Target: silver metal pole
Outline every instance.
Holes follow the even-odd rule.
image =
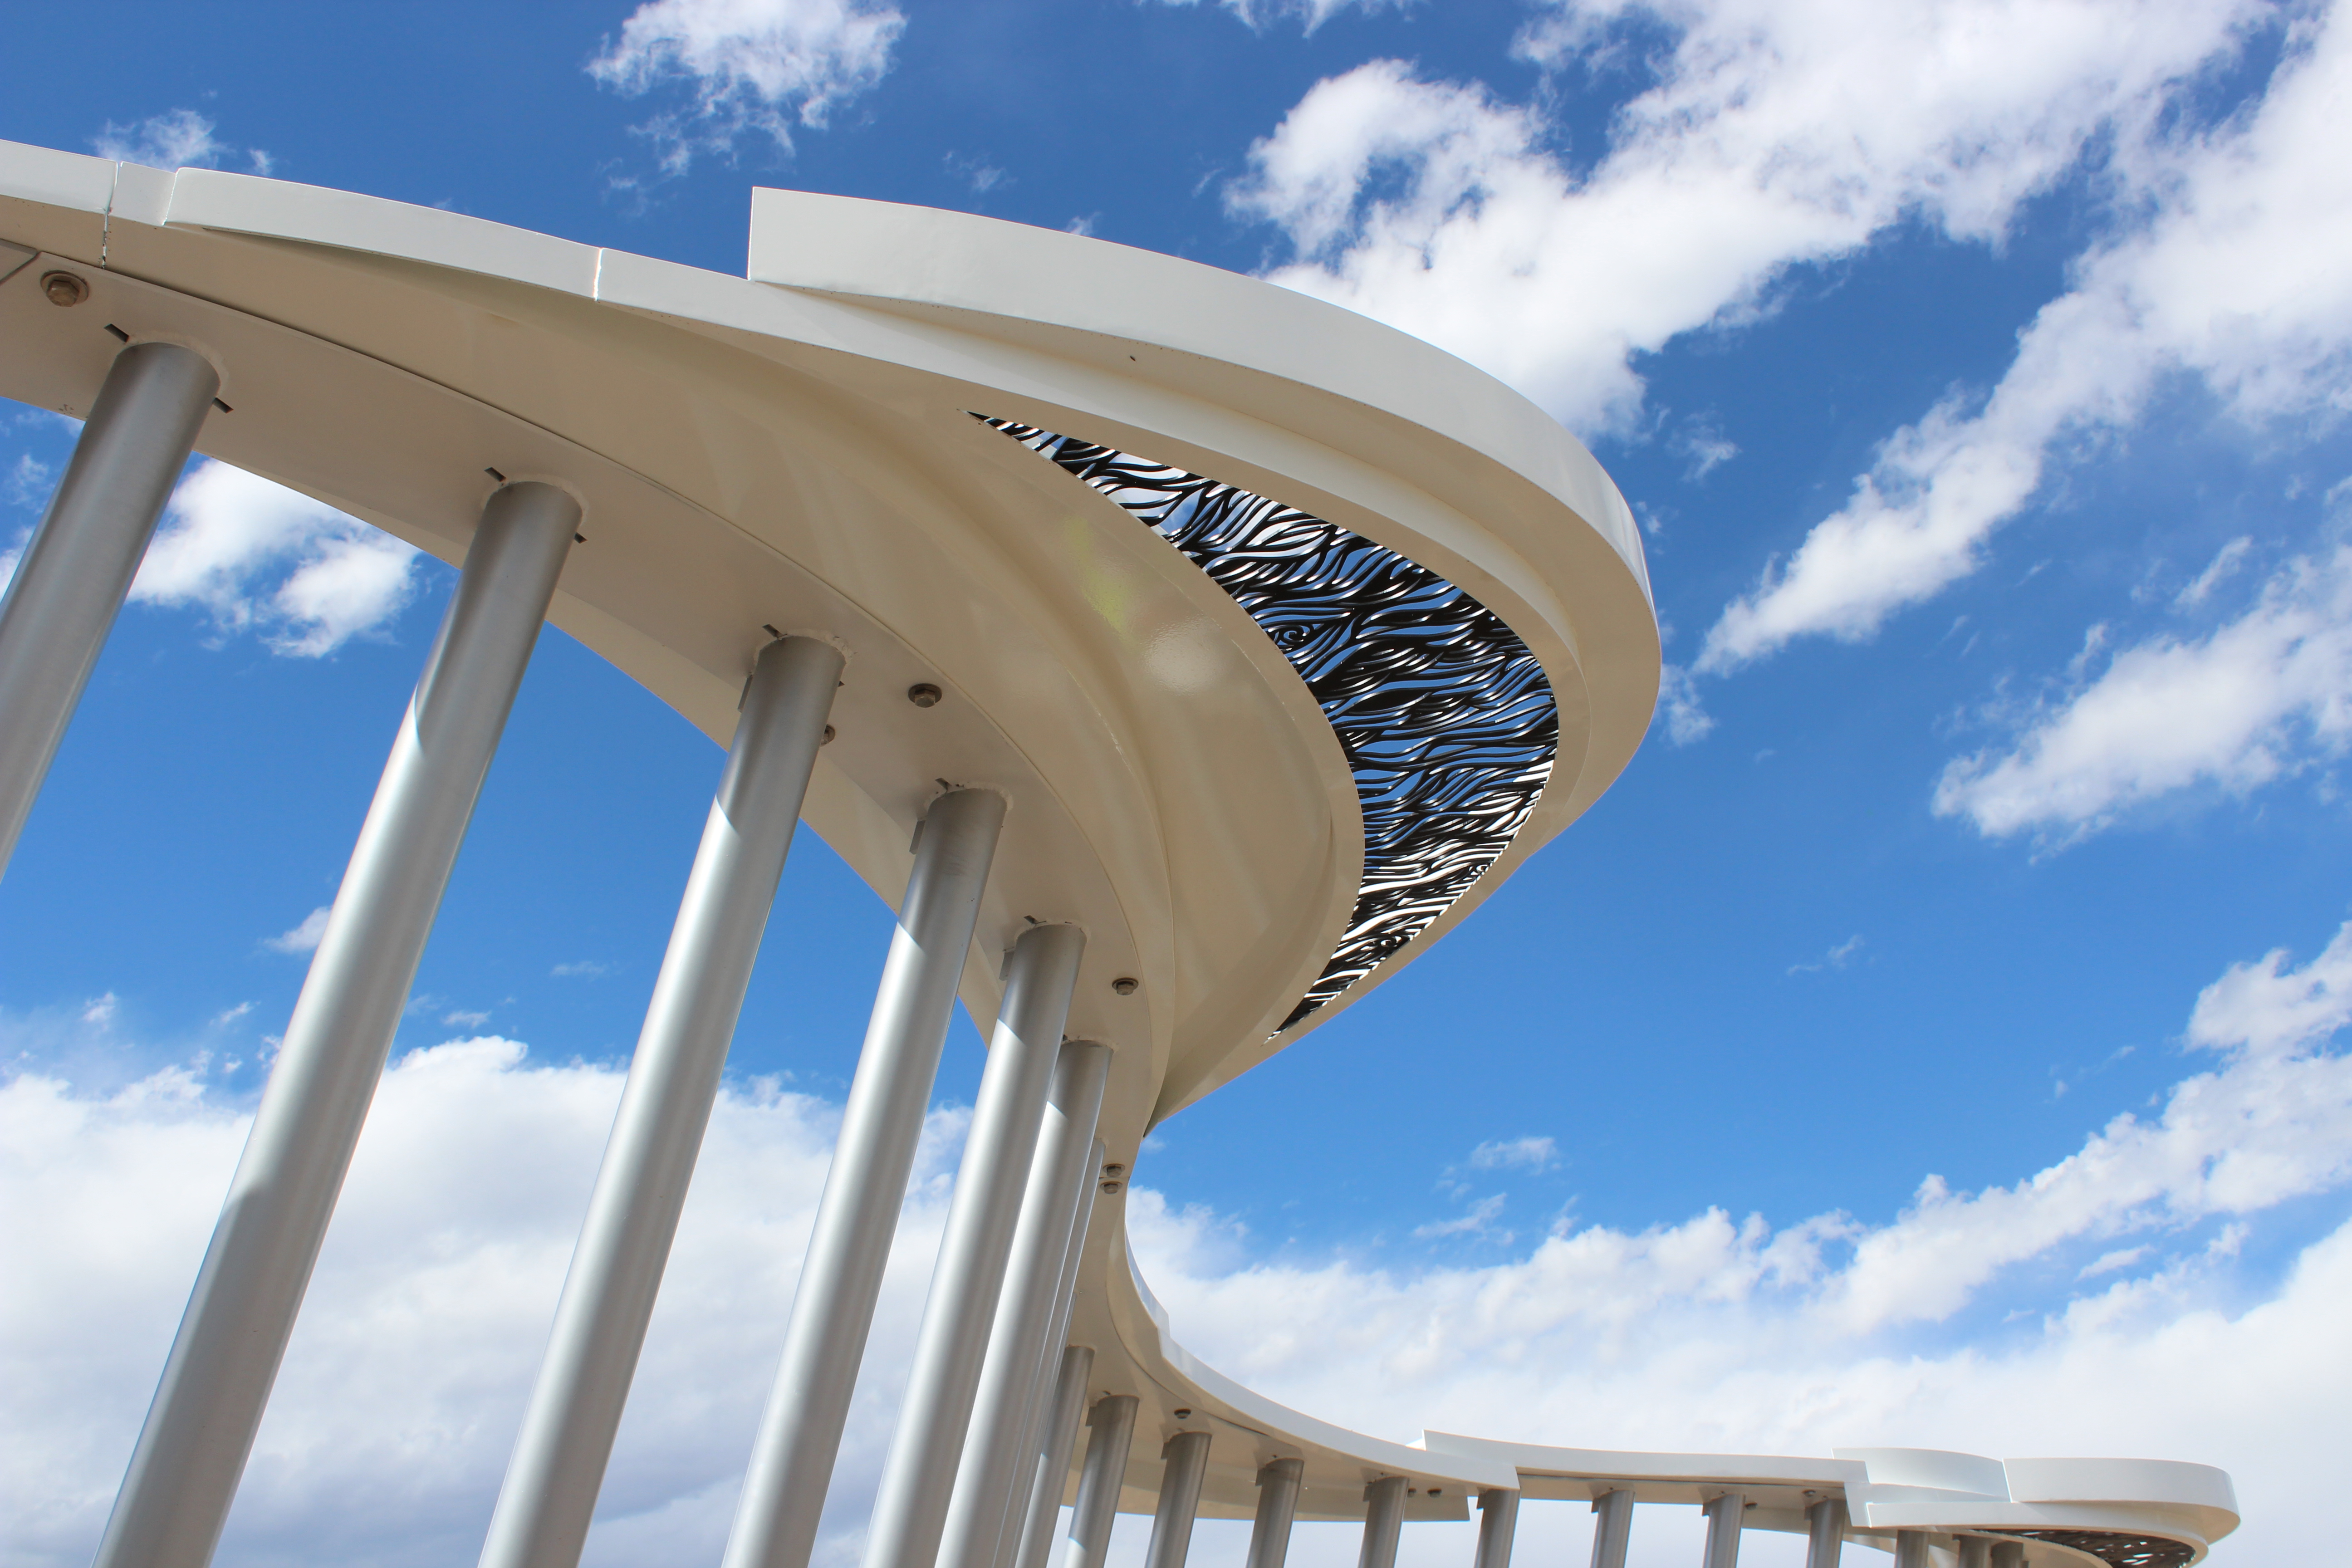
[[[1045,1568],[1083,1403],[1084,1386],[1092,1368],[1093,1349],[1068,1345],[1076,1277],[1082,1262],[1107,1148],[1098,1137],[1092,1143],[1076,1181],[1077,1190],[1055,1296],[1056,1307],[1045,1344],[1066,1346],[1059,1369],[1041,1356],[1040,1374],[1052,1372],[1060,1379],[1071,1374],[1070,1358],[1083,1351],[1086,1364],[1068,1397],[1073,1402],[1065,1409],[1058,1380],[1050,1396],[1041,1374],[1030,1398],[1033,1412],[1025,1426],[1033,1440],[1018,1450],[1026,1465],[1034,1456],[1026,1511],[1008,1518],[1001,1530],[994,1568]],[[1016,1470],[1007,1507],[1020,1501],[1022,1476]]]
[[[461,842],[581,517],[575,501],[545,483],[505,485],[487,503],[456,592],[395,741],[290,1021],[98,1555],[99,1568],[204,1568],[218,1538]]]
[[[1509,1568],[1520,1495],[1517,1489],[1494,1488],[1482,1489],[1477,1500],[1483,1516],[1475,1555],[1475,1568]]]
[[[890,947],[788,1324],[780,1371],[755,1444],[723,1562],[725,1568],[806,1568],[835,1460],[984,886],[1007,806],[993,790],[962,788],[946,792],[933,803],[919,833],[916,860]]]
[[[1046,1432],[1039,1447],[1030,1493],[1013,1561],[1014,1568],[1045,1568],[1052,1542],[1095,1355],[1092,1346],[1070,1345],[1064,1350],[1047,1416]]]
[[[726,1059],[845,660],[837,649],[813,637],[772,641],[757,658],[732,744],[670,938],[543,1361],[480,1558],[483,1568],[574,1568],[583,1547]]]
[[[1705,1568],[1736,1568],[1746,1505],[1744,1493],[1734,1491],[1721,1494],[1705,1503],[1704,1511],[1708,1523],[1704,1562]]]
[[[0,872],[4,870],[218,388],[217,372],[203,355],[180,345],[148,342],[118,353],[91,408],[68,465],[0,602]]]
[[[1185,1568],[1212,1440],[1208,1431],[1181,1431],[1168,1440],[1163,1448],[1164,1468],[1152,1529],[1146,1552],[1144,1568]]]
[[[1025,1183],[1038,1148],[1040,1124],[1085,944],[1084,931],[1071,925],[1039,925],[1024,931],[1013,952],[999,1017],[981,1084],[919,1334],[898,1423],[879,1483],[865,1558],[866,1568],[931,1568],[936,1560],[987,1350],[995,1324]]]
[[[1894,1554],[1894,1568],[1931,1568],[1930,1543],[1927,1531],[1912,1530],[1897,1531]]]
[[[1406,1478],[1393,1475],[1368,1484],[1364,1493],[1367,1507],[1365,1526],[1358,1568],[1394,1568],[1400,1540],[1406,1490]]]
[[[1962,1536],[1956,1539],[1956,1568],[1990,1568],[1991,1542],[1988,1538],[1978,1536]]]
[[[1284,1568],[1303,1479],[1304,1459],[1292,1458],[1276,1460],[1261,1468],[1256,1477],[1259,1495],[1245,1561],[1246,1568]]]
[[[1807,1508],[1808,1542],[1806,1568],[1839,1568],[1848,1516],[1847,1505],[1839,1499],[1823,1499]]]
[[[1025,1458],[1033,1454],[1030,1406],[1047,1353],[1058,1286],[1072,1243],[1074,1214],[1094,1178],[1093,1142],[1112,1052],[1097,1042],[1071,1042],[1060,1047],[1030,1168],[1002,1289],[937,1554],[938,1568],[993,1568],[1005,1541]]]
[[[1990,1557],[1991,1568],[2026,1568],[2025,1545],[2021,1540],[2005,1540],[1993,1542]]]
[[[1138,1397],[1128,1394],[1108,1395],[1095,1404],[1088,1418],[1090,1433],[1071,1526],[1068,1549],[1061,1568],[1104,1568],[1123,1487],[1139,1407]]]
[[[1630,1489],[1613,1489],[1594,1499],[1591,1509],[1595,1516],[1591,1568],[1625,1568],[1635,1497]]]

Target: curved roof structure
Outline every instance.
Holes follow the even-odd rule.
[[[1523,396],[1428,344],[1339,309],[1217,269],[1100,241],[957,214],[783,191],[755,192],[748,276],[737,279],[434,210],[215,170],[163,171],[0,143],[0,395],[81,416],[123,342],[178,342],[213,360],[222,383],[200,449],[362,517],[449,562],[462,558],[487,494],[510,481],[540,479],[576,496],[587,520],[560,579],[551,617],[725,745],[754,655],[779,634],[821,633],[849,658],[803,817],[886,900],[908,883],[914,826],[943,787],[987,784],[1012,803],[961,989],[975,1017],[995,1013],[1002,956],[1029,921],[1075,922],[1089,938],[1067,1032],[1115,1048],[1099,1136],[1129,1165],[1147,1130],[1358,1002],[1451,928],[1614,781],[1647,730],[1660,676],[1659,644],[1637,528],[1591,454]],[[1329,1427],[1244,1390],[1187,1355],[1129,1266],[1114,1199],[1102,1203],[1081,1263],[1073,1333],[1097,1347],[1097,1382],[1139,1394],[1145,1429],[1213,1432],[1204,1511],[1247,1512],[1255,1468],[1273,1453],[1306,1459],[1305,1516],[1360,1517],[1367,1478],[1410,1477],[1414,1517],[1460,1517],[1466,1489],[1617,1485],[1667,1501],[1736,1476],[1772,1499],[1844,1495],[1859,1530],[1911,1519],[2033,1533],[2032,1563],[2077,1562],[2068,1530],[2166,1541],[2194,1555],[2234,1521],[2226,1478],[2189,1466],[2077,1471],[1976,1460],[1979,1490],[1900,1479],[1936,1464],[1868,1453],[1820,1461],[1595,1454],[1430,1436],[1412,1448]],[[57,268],[87,280],[87,298],[61,310],[35,284]],[[1144,1444],[1129,1480],[1147,1493],[1158,1470]]]

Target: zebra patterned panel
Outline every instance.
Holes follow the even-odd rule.
[[[2021,1539],[2045,1542],[2089,1553],[2117,1568],[2184,1568],[2195,1555],[2189,1545],[2170,1539],[2099,1531],[2026,1530],[1993,1532]]]
[[[1338,996],[1437,920],[1502,854],[1530,814],[1548,779],[1559,743],[1559,713],[1540,663],[1516,633],[1469,594],[1407,558],[1315,516],[1215,479],[1029,426],[974,416],[1053,461],[1145,522],[1191,559],[1258,623],[1306,682],[1333,728],[1353,773],[1364,823],[1365,878],[1336,952],[1277,1032],[1289,1028]]]

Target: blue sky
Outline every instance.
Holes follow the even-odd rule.
[[[1156,1135],[1133,1222],[1155,1282],[1208,1359],[1310,1410],[1405,1437],[1423,1425],[1573,1443],[1795,1447],[1900,1439],[1998,1453],[2147,1450],[2235,1468],[2252,1521],[2216,1561],[2255,1562],[2321,1539],[2294,1484],[2302,1445],[2343,1444],[2344,1336],[2293,1337],[2352,1242],[2352,1098],[2334,1031],[2352,1011],[2345,744],[2352,731],[2351,180],[2327,144],[2352,88],[2352,20],[2318,3],[1959,0],[1157,4],[1148,0],[662,0],[647,5],[30,8],[0,57],[0,138],[336,185],[738,273],[755,184],[958,207],[1257,271],[1422,333],[1514,383],[1592,445],[1643,519],[1671,672],[1657,726],[1617,786],[1447,941],[1370,1000]],[[174,1185],[117,1350],[77,1349],[69,1327],[110,1275],[39,1224],[45,1284],[13,1286],[14,1357],[85,1414],[16,1436],[66,1455],[18,1563],[72,1560],[93,1538],[218,1194],[188,1173],[225,1156],[302,976],[299,926],[331,894],[452,576],[302,502],[198,464],[115,636],[0,892],[0,1055],[18,1149],[56,1149],[122,1205]],[[586,1108],[553,1139],[583,1184],[667,931],[719,754],[633,684],[552,630],[544,637],[426,959],[394,1075]],[[811,836],[800,840],[738,1039],[730,1115],[814,1150],[852,1065],[889,916]],[[496,1324],[482,1429],[382,1560],[434,1561],[483,1518],[553,1291],[525,1270]],[[634,1406],[600,1552],[688,1542],[730,1494],[725,1432],[699,1448]],[[223,1561],[265,1562],[326,1517],[266,1435]],[[26,409],[0,414],[0,546],[36,521],[73,429]],[[1371,1384],[1251,1336],[1264,1314],[1370,1301]],[[2208,1358],[2259,1339],[2303,1369],[2138,1412],[2116,1380],[2173,1378],[2195,1337]],[[521,1225],[559,1277],[572,1191],[555,1176]],[[1454,1321],[1474,1286],[1551,1314],[1523,1332]],[[1487,1360],[1406,1365],[1415,1326],[1451,1322]],[[1532,1411],[1486,1384],[1496,1365],[1548,1367],[1562,1393]],[[982,1053],[963,1030],[940,1086],[944,1149]],[[2106,1415],[2042,1407],[2073,1377]],[[677,1318],[677,1366],[709,1345]],[[12,1192],[47,1191],[23,1153]]]

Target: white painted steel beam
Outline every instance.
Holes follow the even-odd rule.
[[[1022,934],[1009,959],[1005,993],[981,1084],[919,1333],[899,1420],[882,1473],[864,1559],[866,1568],[929,1568],[940,1556],[940,1542],[992,1331],[1004,1314],[1000,1306],[1026,1182],[1032,1177],[1057,1057],[1076,1047],[1062,1045],[1062,1032],[1086,943],[1084,931],[1068,925],[1037,925]],[[973,1428],[974,1444],[985,1447],[1019,1436]],[[1100,1069],[1096,1070],[1090,1103],[1098,1109]],[[1091,1142],[1094,1119],[1090,1114],[1078,1139]],[[1050,1321],[1053,1303],[1049,1296],[1040,1315]],[[1020,1385],[1024,1394],[1032,1379],[1024,1365]]]
[[[1246,1568],[1284,1568],[1296,1515],[1304,1470],[1304,1460],[1282,1458],[1261,1467],[1256,1477],[1259,1498],[1245,1556]],[[1487,1564],[1482,1557],[1477,1568],[1504,1568],[1504,1564]]]
[[[115,356],[50,502],[21,555],[0,607],[0,874],[5,868],[218,389],[218,373],[205,356],[179,344],[149,341],[124,348]],[[50,273],[49,298],[70,306],[81,304],[89,286],[77,273]]]
[[[570,494],[544,483],[504,484],[489,497],[458,584],[395,741],[257,1109],[253,1126],[98,1554],[99,1568],[204,1568],[218,1539],[453,866],[582,514]]]
[[[782,1362],[761,1424],[724,1558],[725,1568],[807,1568],[947,1032],[956,988],[1006,812],[1004,796],[988,789],[961,788],[940,795],[923,819],[915,861],[885,967],[789,1321]]]
[[[829,642],[798,636],[773,641],[756,657],[741,715],[658,975],[538,1378],[480,1556],[482,1568],[573,1568],[579,1560],[728,1054],[845,661]]]
[[[1400,1542],[1407,1485],[1404,1476],[1387,1476],[1370,1483],[1364,1489],[1365,1510],[1363,1533],[1360,1549],[1359,1568],[1394,1568]]]
[[[1122,1489],[1139,1406],[1137,1395],[1113,1394],[1096,1402],[1088,1417],[1089,1436],[1066,1553],[1059,1568],[1104,1568]]]

